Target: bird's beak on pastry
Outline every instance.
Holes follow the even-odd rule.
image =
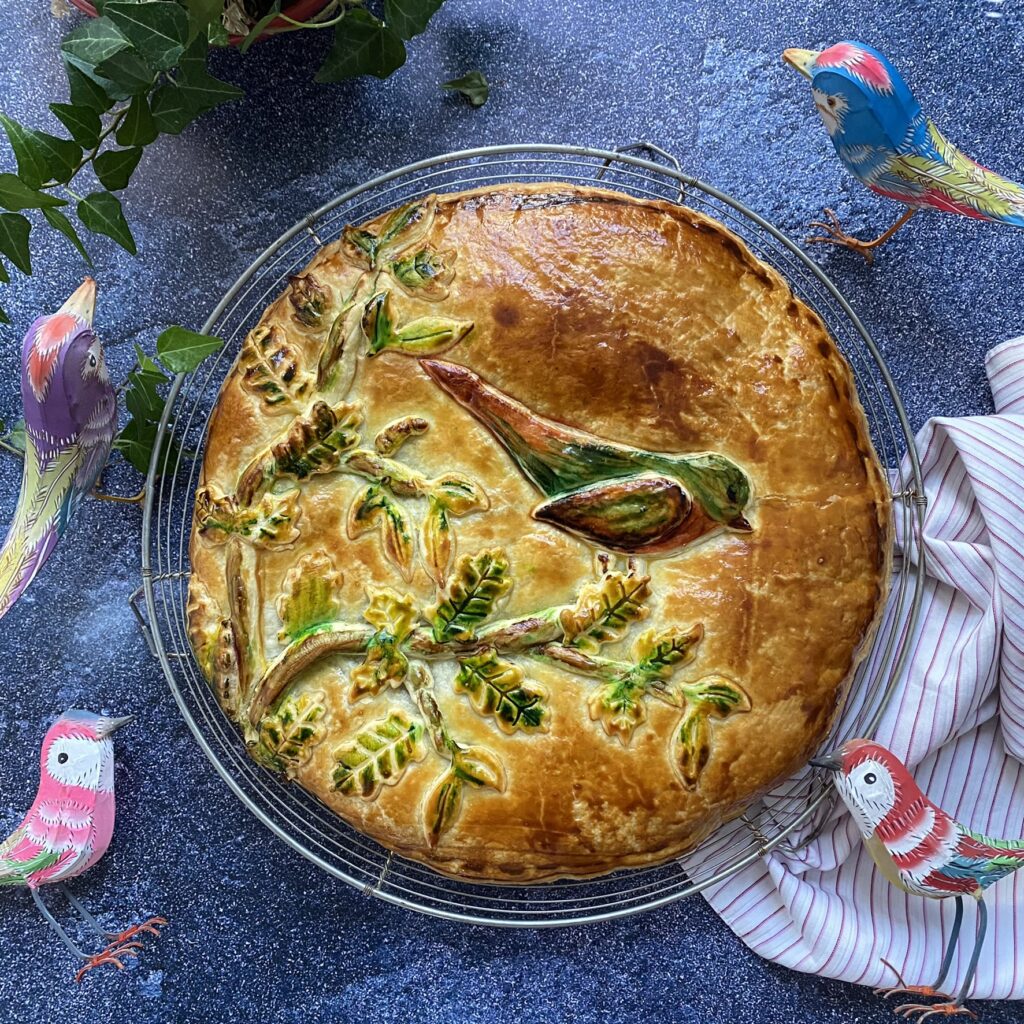
[[[817,51],[794,48],[789,48],[783,52],[782,59],[788,64],[807,78],[811,78],[813,73],[813,66],[821,51]]]
[[[739,515],[728,521],[727,525],[732,529],[741,532],[752,532],[753,528],[747,519],[743,515]]]
[[[97,728],[98,735],[102,738],[107,738],[119,729],[133,722],[135,717],[134,714],[117,718],[106,718],[102,719]]]
[[[836,750],[813,758],[808,762],[813,766],[833,771],[841,771],[843,764],[842,750]]]
[[[95,309],[97,287],[95,281],[90,277],[86,277],[77,290],[71,295],[58,312],[71,314],[88,326],[92,326]]]

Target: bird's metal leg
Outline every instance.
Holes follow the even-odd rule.
[[[839,245],[861,253],[869,264],[873,261],[874,250],[890,238],[908,222],[917,210],[909,207],[900,218],[888,229],[875,239],[868,241],[855,238],[844,231],[835,212],[830,208],[825,208],[824,215],[828,218],[828,222],[819,220],[810,222],[810,227],[819,229],[826,234],[811,236],[805,239],[805,244],[817,244],[821,243]]]
[[[33,899],[44,918],[69,950],[77,957],[83,960],[89,960],[89,955],[85,953],[73,942],[47,908],[35,887],[30,887],[29,890]]]
[[[978,900],[978,922],[975,944],[964,981],[955,999],[951,999],[944,1003],[930,1004],[907,1004],[895,1007],[894,1011],[909,1020],[916,1018],[916,1024],[934,1016],[946,1016],[965,1015],[977,1021],[977,1015],[963,1004],[974,980],[987,929],[987,908],[979,895]]]
[[[95,489],[91,492],[91,496],[97,499],[116,503],[127,504],[140,504],[144,502],[146,494],[146,490],[144,486],[137,494],[128,496],[115,495],[102,492]]]
[[[875,994],[887,999],[895,995],[909,994],[950,1001],[952,998],[949,994],[942,992],[940,987],[943,983],[950,968],[961,928],[963,915],[963,896],[955,897],[956,910],[952,929],[940,967],[939,975],[933,985],[908,985],[898,970],[888,961],[882,958],[882,962],[896,975],[899,985],[889,988],[881,987],[874,990]]]
[[[58,887],[69,903],[85,922],[88,927],[105,939],[115,939],[119,933],[107,931],[101,927],[95,918],[72,893],[66,885],[62,883]]]

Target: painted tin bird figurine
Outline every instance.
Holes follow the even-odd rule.
[[[142,946],[137,937],[144,933],[157,935],[166,921],[156,916],[117,933],[106,932],[62,883],[92,867],[105,854],[112,837],[115,815],[113,733],[133,720],[131,716],[113,719],[84,711],[72,710],[65,712],[47,731],[41,749],[39,787],[35,800],[20,825],[0,845],[0,886],[26,886],[47,922],[82,963],[75,980],[80,981],[86,972],[105,963],[122,969],[124,956],[135,955]],[[90,956],[77,947],[47,908],[38,892],[41,885],[57,885],[88,926],[107,941],[103,949]]]
[[[7,613],[34,578],[65,531],[83,496],[93,490],[108,457],[117,428],[116,396],[106,368],[103,349],[92,328],[96,294],[96,283],[88,277],[56,313],[36,319],[24,339],[22,361],[22,393],[25,422],[25,450],[22,486],[13,519],[0,553],[0,617]]]
[[[845,246],[861,253],[870,262],[876,248],[896,233],[917,211],[930,209],[1024,228],[1024,187],[981,166],[948,141],[931,120],[927,118],[896,68],[878,51],[860,42],[842,41],[822,51],[786,49],[782,59],[810,80],[814,101],[842,163],[862,183],[877,194],[904,204],[908,209],[879,237],[865,242],[844,232],[833,210],[825,209],[829,222],[815,221],[810,225],[825,232],[806,241]]]
[[[963,1005],[975,975],[986,932],[987,913],[983,898],[986,889],[1024,865],[1024,840],[997,840],[975,832],[956,821],[924,795],[900,760],[887,749],[869,740],[852,739],[833,753],[811,759],[811,764],[830,770],[838,792],[854,817],[867,848],[883,876],[903,891],[935,899],[953,898],[956,902],[954,925],[935,984],[926,986],[903,985],[878,992],[886,996],[902,993],[942,999],[936,1004],[910,1003],[895,1007],[896,1012],[919,1021],[929,1016],[975,1015]],[[955,998],[940,991],[951,965],[962,921],[965,895],[977,900],[978,920],[975,943],[963,983]]]
[[[545,499],[531,512],[534,517],[611,551],[629,555],[666,553],[677,550],[714,530],[725,528],[748,533],[752,528],[743,514],[751,498],[750,484],[743,470],[729,459],[714,453],[679,454],[652,452],[613,442],[540,416],[461,365],[437,360],[421,360],[421,365],[434,380],[495,435],[526,478],[538,489]]]

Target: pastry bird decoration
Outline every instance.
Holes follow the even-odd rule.
[[[844,232],[833,210],[824,209],[829,222],[815,221],[810,225],[825,232],[806,242],[835,244],[855,250],[871,262],[875,249],[898,231],[920,210],[931,209],[1024,228],[1024,187],[981,166],[948,141],[931,120],[927,118],[896,68],[878,51],[860,42],[844,41],[823,50],[786,49],[782,59],[810,80],[815,104],[843,164],[863,184],[877,194],[904,204],[907,208],[897,221],[877,238],[865,242]]]
[[[906,985],[898,972],[887,963],[901,981],[900,987],[876,990],[882,995],[907,994],[940,999],[939,1003],[905,1003],[894,1010],[909,1019],[962,1014],[976,1017],[964,1004],[975,975],[986,932],[987,913],[983,898],[986,889],[1024,865],[1024,840],[999,840],[969,830],[928,799],[919,788],[901,761],[885,747],[867,740],[853,738],[833,753],[811,759],[811,764],[830,770],[839,795],[852,813],[869,852],[884,877],[901,890],[933,899],[953,898],[956,902],[954,924],[935,983],[929,986]],[[955,997],[941,991],[951,965],[962,922],[965,895],[977,900],[978,920],[974,947],[962,985]]]
[[[156,916],[117,933],[105,931],[63,883],[94,865],[105,853],[111,841],[115,817],[113,732],[132,721],[132,717],[112,718],[78,710],[68,710],[49,728],[43,741],[40,762],[40,781],[36,798],[20,825],[0,845],[0,886],[26,886],[42,914],[66,946],[82,961],[76,982],[94,967],[106,964],[122,969],[124,957],[136,955],[143,946],[137,937],[145,933],[156,936],[166,921]],[[73,942],[45,905],[38,889],[44,885],[57,885],[88,927],[106,941],[103,949],[94,954],[86,954]]]
[[[7,612],[32,581],[66,529],[83,496],[92,491],[107,460],[117,429],[116,395],[107,371],[102,346],[92,329],[96,295],[96,283],[88,277],[56,313],[35,320],[24,339],[22,358],[22,391],[25,425],[24,477],[15,513],[0,553],[0,618]]]
[[[532,512],[533,517],[614,552],[630,555],[669,553],[720,527],[747,533],[752,529],[744,514],[751,495],[748,478],[736,464],[715,453],[679,454],[652,452],[613,442],[540,416],[461,365],[437,360],[420,360],[429,376],[492,432],[544,499]]]

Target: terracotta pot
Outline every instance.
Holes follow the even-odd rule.
[[[297,21],[308,21],[327,6],[331,0],[298,0],[283,8],[282,13]],[[97,17],[98,11],[90,0],[69,0],[75,7],[89,17]],[[279,18],[268,24],[261,34],[260,39],[266,38],[290,26]],[[238,45],[245,38],[241,36],[229,36],[230,45]]]

